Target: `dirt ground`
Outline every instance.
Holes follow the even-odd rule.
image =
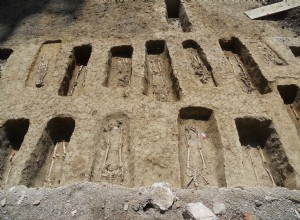
[[[124,193],[128,195],[139,187],[149,186],[156,182],[167,182],[184,194],[184,189],[209,191],[208,187],[270,187],[285,187],[292,190],[300,190],[300,89],[300,67],[299,8],[278,16],[252,21],[243,12],[263,5],[258,1],[244,1],[240,3],[232,1],[178,1],[168,2],[152,0],[144,1],[116,1],[78,0],[74,1],[42,0],[12,1],[0,2],[0,62],[0,179],[1,193],[8,193],[7,189],[21,184],[30,187],[42,187],[55,188],[83,181],[124,186]],[[40,189],[45,193],[59,193],[54,189]],[[188,190],[185,195],[191,200],[190,195]],[[282,188],[282,192],[292,192]]]

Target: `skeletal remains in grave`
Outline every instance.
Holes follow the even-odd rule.
[[[204,84],[206,84],[211,76],[210,72],[206,70],[200,59],[198,55],[198,53],[192,52],[191,51],[191,56],[193,61],[196,61],[191,63],[192,66],[195,71],[195,74],[199,77],[201,82]]]
[[[123,146],[123,131],[124,133],[122,126],[123,123],[121,121],[117,121],[118,125],[114,127],[111,123],[105,131],[107,132],[106,149],[105,155],[102,168],[100,177],[105,177],[108,182],[112,183],[115,179],[116,178],[121,178],[121,181],[123,181],[124,173],[124,169],[122,156]],[[108,157],[110,152],[111,146],[110,137],[110,133],[113,129],[115,130],[119,130],[118,152],[119,160],[119,164],[112,164],[108,162]]]
[[[156,59],[151,59],[153,60],[149,60],[149,67],[151,70],[152,71],[153,83],[152,87],[154,91],[153,92],[158,99],[158,100],[163,101],[168,101],[169,92],[163,76],[162,73],[162,66],[161,61]],[[154,80],[155,78],[159,78],[159,80]],[[160,81],[161,83],[158,82]]]
[[[0,58],[0,77],[1,79],[3,69],[5,64],[7,60],[1,60]]]
[[[50,186],[53,181],[52,179],[51,181],[51,177],[53,166],[54,168],[55,159],[59,157],[60,156],[57,152],[59,145],[62,142],[57,142],[55,145],[52,156],[51,160],[52,158],[51,164],[49,169],[48,174],[45,180],[44,185],[49,182],[50,182]],[[66,155],[66,144],[64,140],[62,141],[63,155],[63,159],[65,159]]]
[[[231,65],[235,76],[238,77],[238,79],[242,81],[246,88],[242,90],[249,94],[253,91],[256,90],[251,86],[251,82],[247,73],[245,69],[244,68],[243,64],[239,61],[238,57],[234,54],[234,57],[241,71],[239,71],[239,77],[237,75],[236,71],[232,62],[229,56],[227,56],[227,58],[229,61]]]
[[[36,71],[37,79],[36,83],[36,87],[42,87],[44,84],[44,79],[47,73],[48,67],[48,63],[50,62],[45,59],[45,55],[43,55],[42,59],[41,59],[38,67]]]
[[[82,71],[83,67],[83,65],[79,65],[81,64],[75,66],[75,71],[77,72],[76,75],[72,88],[70,94],[70,96],[72,96],[76,86],[77,86],[79,77]]]
[[[270,179],[274,188],[275,186],[276,188],[276,184],[273,177],[271,172],[267,167],[267,161],[261,148],[259,144],[256,148],[258,150],[262,160],[262,164],[265,170],[270,178]],[[257,172],[255,166],[255,164],[253,158],[251,154],[251,148],[253,148],[249,145],[247,145],[246,148],[247,148],[248,156],[250,157],[251,165],[253,169],[253,171],[255,175],[256,180],[256,184],[259,185],[259,181]]]
[[[191,149],[191,144],[190,139],[191,141],[192,137],[191,133],[194,133],[196,136],[197,143],[197,147],[199,151],[201,158],[202,162],[202,166],[203,170],[207,168],[206,165],[203,154],[202,150],[203,146],[203,143],[200,142],[206,138],[206,134],[203,132],[199,133],[201,132],[197,131],[194,127],[187,127],[185,128],[186,136],[187,158],[186,170],[185,174],[189,177],[191,177],[191,179],[187,185],[186,188],[188,188],[193,181],[195,187],[197,187],[199,186],[197,180],[198,176],[202,177],[202,178],[207,186],[209,183],[202,174],[201,171],[197,176],[197,171],[191,167],[190,161]],[[202,135],[202,139],[201,137]]]

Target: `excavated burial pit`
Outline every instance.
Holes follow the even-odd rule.
[[[104,83],[104,86],[114,88],[122,87],[126,87],[129,86],[131,80],[132,70],[132,58],[133,50],[132,46],[128,45],[122,45],[124,46],[119,46],[111,48],[109,55],[108,63],[106,72],[107,76]]]
[[[289,47],[292,52],[293,53],[295,57],[300,58],[300,47],[292,46]]]
[[[28,130],[30,124],[29,120],[24,118],[19,118],[21,119],[11,119],[6,121],[0,128],[0,183],[6,184],[4,183],[8,181],[8,180],[11,169],[12,169],[13,163],[22,144],[25,136]]]
[[[124,185],[129,187],[133,187],[133,159],[132,155],[130,151],[130,132],[129,119],[125,114],[121,113],[117,113],[115,114],[109,115],[103,120],[102,125],[99,143],[94,159],[90,181],[95,182],[100,182],[113,184]]]
[[[250,52],[242,42],[237,38],[234,37],[229,40],[221,39],[220,38],[219,43],[225,55],[229,61],[231,65],[236,78],[239,80],[243,91],[250,94],[254,90],[254,86],[258,90],[260,94],[266,94],[272,91],[267,80],[263,75],[257,64],[254,60]]]
[[[217,123],[212,110],[201,107],[188,107],[180,109],[178,122],[179,132],[179,156],[181,176],[181,184],[182,188],[202,188],[206,186],[216,186],[221,187],[226,186],[224,166],[224,158],[222,152],[222,146],[219,132],[217,127]]]
[[[2,71],[4,67],[6,62],[10,56],[13,52],[13,50],[12,49],[4,48],[2,49],[0,49],[0,79],[2,75]]]
[[[278,85],[277,88],[281,97],[283,100],[287,110],[296,127],[299,136],[300,138],[300,91],[298,86],[292,84],[290,85]]]
[[[52,72],[54,69],[58,53],[59,53],[61,46],[61,40],[55,40],[53,41],[47,41],[42,44],[31,66],[28,77],[26,81],[26,86],[34,86],[38,88],[39,88],[45,85],[46,76],[49,82],[50,81],[54,79],[49,79],[49,75],[48,78],[47,74]]]
[[[235,119],[235,122],[239,137],[240,143],[242,147],[242,163],[244,165],[240,168],[244,174],[244,184],[248,186],[260,186],[273,187],[277,186],[286,187],[292,189],[296,187],[295,182],[296,179],[293,167],[290,165],[283,146],[280,140],[279,136],[274,127],[271,120],[263,118],[257,118],[246,117]],[[273,184],[272,178],[274,182]]]
[[[263,58],[265,62],[269,65],[285,66],[289,64],[273,50],[270,46],[265,43],[261,41],[252,42],[252,43],[255,47],[255,49],[259,51],[260,55],[262,55]]]
[[[150,97],[154,97],[156,100],[164,102],[174,102],[180,100],[180,94],[181,90],[177,79],[173,73],[172,63],[166,43],[164,40],[151,40],[146,42],[145,75],[144,85],[145,91],[144,89],[144,94]]]
[[[183,32],[190,32],[192,24],[191,23],[189,20],[188,16],[182,3],[180,0],[165,0],[166,7],[167,11],[167,19],[168,23],[173,25],[174,26],[181,26]]]
[[[90,58],[92,51],[92,46],[88,44],[89,45],[84,45],[78,46],[73,48],[73,51],[69,58],[69,63],[64,77],[60,84],[60,87],[58,93],[61,96],[72,96],[75,90],[75,87],[77,87],[77,90],[81,90],[84,86],[85,77],[87,69],[88,62]]]
[[[75,122],[73,118],[64,116],[60,116],[52,119],[48,122],[39,140],[29,158],[26,162],[25,167],[22,171],[21,179],[19,184],[25,185],[28,187],[45,187],[60,186],[63,172],[64,161],[66,156],[70,150],[69,143],[72,135],[75,128]]]
[[[185,49],[189,56],[189,60],[191,61],[191,66],[194,70],[195,75],[198,81],[199,81],[204,85],[206,85],[212,87],[217,86],[217,84],[214,78],[212,68],[207,59],[206,55],[198,44],[198,43],[192,40],[187,40],[183,42],[182,41],[182,45],[184,49]]]

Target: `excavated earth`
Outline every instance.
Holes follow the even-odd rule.
[[[255,20],[249,19],[243,12],[262,6],[261,2],[245,0],[236,1],[174,0],[159,1],[155,0],[124,1],[78,0],[74,1],[46,0],[0,0],[0,215],[0,219],[181,219],[187,203],[201,202],[211,210],[215,202],[224,203],[227,212],[218,215],[218,219],[300,219],[300,213],[300,89],[300,50],[299,27],[299,8],[279,15]],[[163,213],[150,203],[149,187],[156,182],[166,182],[170,184],[176,197],[171,207]]]

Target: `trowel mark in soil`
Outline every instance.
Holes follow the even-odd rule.
[[[256,42],[252,42],[252,44],[255,48],[255,49],[259,51],[263,58],[265,62],[269,65],[274,65],[283,66],[288,65],[286,61],[282,58],[272,49],[267,44],[260,41],[254,41]]]
[[[216,121],[213,114],[213,111],[209,109],[201,107],[188,107],[180,110],[178,122],[179,130],[179,156],[181,175],[181,182],[182,188],[202,188],[206,186],[226,186],[224,166],[224,161],[219,133]]]
[[[257,64],[254,60],[248,49],[242,43],[238,38],[231,38],[230,40],[226,40],[222,39],[219,42],[222,49],[225,55],[229,61],[232,67],[235,77],[241,82],[242,90],[247,93],[251,93],[256,88],[261,94],[265,94],[271,92],[271,89],[267,80],[263,75]]]
[[[71,117],[59,116],[49,120],[43,133],[35,147],[30,157],[26,162],[25,167],[22,171],[22,175],[20,183],[29,187],[43,187],[60,186],[63,173],[64,160],[70,149],[69,143],[72,135],[75,128],[75,121]]]
[[[189,56],[189,60],[191,61],[191,65],[194,70],[195,75],[200,82],[208,86],[217,86],[217,84],[213,76],[211,65],[208,62],[205,54],[202,49],[195,41],[191,40],[187,40],[182,43],[183,48],[186,49],[187,52]]]
[[[15,159],[24,139],[25,136],[28,130],[30,124],[29,120],[24,118],[19,118],[21,119],[11,119],[6,121],[0,128],[0,181],[1,185],[3,185],[8,181],[11,170],[14,164]]]
[[[56,40],[54,41],[47,41],[43,43],[38,52],[34,60],[30,69],[28,77],[26,81],[26,86],[35,86],[39,88],[45,85],[46,77],[48,78],[48,83],[49,83],[55,79],[50,79],[49,73],[53,72],[55,67],[56,59],[61,47],[61,40]]]
[[[145,89],[144,94],[150,97],[155,97],[158,101],[167,102],[177,101],[180,100],[180,90],[179,83],[176,77],[174,76],[173,71],[171,59],[168,50],[167,46],[164,40],[156,40],[152,41],[146,41],[145,76]]]
[[[191,27],[192,25],[185,10],[183,3],[179,0],[165,0],[167,12],[167,19],[168,23],[176,27],[181,27],[184,33],[185,32],[189,32],[191,31]]]
[[[68,96],[66,95],[72,96],[74,92],[76,86],[79,91],[83,89],[86,75],[88,62],[90,58],[92,51],[92,46],[88,44],[89,45],[84,45],[76,47],[74,47],[73,51],[69,58],[69,62],[65,75],[60,84],[59,90],[58,93],[60,96]]]
[[[125,87],[129,86],[131,80],[132,68],[132,58],[133,50],[132,46],[126,45],[122,45],[124,46],[120,46],[114,47],[110,50],[109,55],[107,70],[107,75],[106,79],[104,83],[105,86],[113,88],[121,87]]]
[[[250,186],[264,186],[271,187],[280,186],[292,189],[296,187],[295,181],[296,181],[293,167],[290,164],[278,135],[272,124],[271,120],[263,118],[254,118],[247,117],[243,118],[238,118],[234,120],[238,131],[239,138],[242,148],[242,161],[243,167],[240,168],[245,175],[243,184]]]
[[[118,114],[108,115],[104,120],[102,124],[102,129],[101,138],[100,142],[101,148],[96,151],[97,152],[95,156],[92,170],[91,179],[92,182],[100,182],[130,186],[132,186],[133,169],[132,166],[133,160],[132,156],[130,152],[130,145],[129,134],[130,130],[129,125],[129,119],[125,114],[119,113]]]
[[[13,50],[12,49],[4,48],[2,49],[0,49],[0,79],[2,76],[2,72],[7,61],[10,56],[13,52]]]
[[[300,91],[298,86],[291,84],[293,85],[278,85],[277,88],[281,97],[283,100],[287,110],[296,127],[299,136],[300,138]]]

